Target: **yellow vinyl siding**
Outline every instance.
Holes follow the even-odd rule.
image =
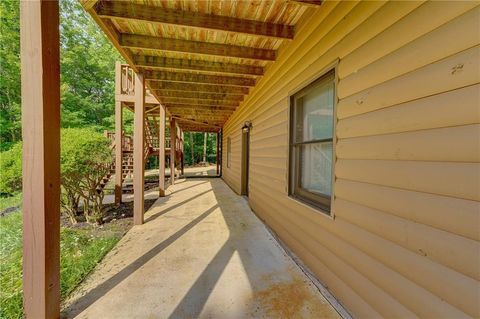
[[[338,105],[337,112],[338,118],[341,119],[351,116],[357,115],[420,98],[479,83],[480,77],[480,45],[476,46],[414,71],[403,75],[340,100]]]
[[[223,170],[223,178],[238,194],[240,187],[241,165],[241,128],[245,121],[252,121],[250,152],[249,202],[254,210],[302,260],[355,317],[401,317],[458,318],[479,316],[480,246],[479,242],[480,210],[480,92],[480,33],[479,28],[480,10],[477,2],[326,2],[318,9],[309,8],[308,19],[297,26],[295,39],[280,49],[278,59],[224,126],[224,136],[232,139],[232,166]],[[326,218],[316,210],[288,197],[288,190],[289,96],[317,78],[338,60],[338,94],[336,134],[336,157],[333,211],[336,219]]]
[[[479,84],[427,97],[390,107],[380,110],[344,119],[337,122],[336,130],[338,138],[344,138],[395,133],[406,132],[425,129],[430,129],[480,123],[479,98],[480,85]],[[432,116],[432,114],[441,114],[444,116]]]

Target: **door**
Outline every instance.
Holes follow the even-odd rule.
[[[242,128],[242,164],[241,187],[241,195],[248,196],[249,192],[248,186],[249,180],[249,166],[250,140],[250,136],[251,124],[247,122]]]

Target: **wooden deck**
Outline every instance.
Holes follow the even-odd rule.
[[[180,181],[170,189],[172,194],[158,200],[146,214],[144,225],[134,227],[106,257],[68,302],[64,316],[68,318],[317,318],[339,318],[338,314],[269,233],[263,224],[251,211],[243,198],[234,194],[221,179],[190,179]]]

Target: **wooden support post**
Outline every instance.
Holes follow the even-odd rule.
[[[145,137],[145,84],[143,74],[135,74],[135,95],[134,118],[133,163],[133,170],[134,208],[134,224],[137,225],[143,224],[144,220],[144,159]]]
[[[219,142],[220,146],[219,157],[220,171],[219,175],[221,178],[223,171],[223,129],[220,129],[219,134],[219,138],[220,138]]]
[[[165,194],[165,119],[165,107],[162,105],[160,105],[159,110],[159,196],[164,198]]]
[[[121,63],[117,60],[115,70],[116,68],[115,79],[115,94],[116,98],[115,103],[115,204],[120,204],[122,200],[123,169],[123,107],[122,102],[118,100],[117,96],[121,94]]]
[[[181,174],[183,177],[184,173],[184,133],[182,129],[180,129],[181,147],[180,145],[181,153]]]
[[[175,181],[175,167],[176,147],[176,123],[175,118],[171,118],[170,123],[170,140],[171,138],[170,147],[170,185],[174,185]]]
[[[55,1],[20,1],[22,108],[23,166],[23,281],[24,313],[26,318],[60,318],[60,77],[59,52],[59,4]]]
[[[220,132],[217,132],[216,137],[216,175],[219,176],[220,172],[220,166],[219,161],[220,157],[219,153],[220,149],[219,145],[220,139]]]

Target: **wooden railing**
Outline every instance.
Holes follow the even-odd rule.
[[[131,136],[123,134],[122,139],[122,148],[123,152],[132,152],[133,150],[133,139]],[[115,134],[115,132],[111,131],[104,131],[104,135],[111,141],[112,148],[116,147]]]
[[[120,94],[129,95],[135,95],[135,73],[131,67],[127,64],[122,64],[120,67]],[[153,97],[153,96],[149,90],[147,88],[146,92],[146,96]]]

